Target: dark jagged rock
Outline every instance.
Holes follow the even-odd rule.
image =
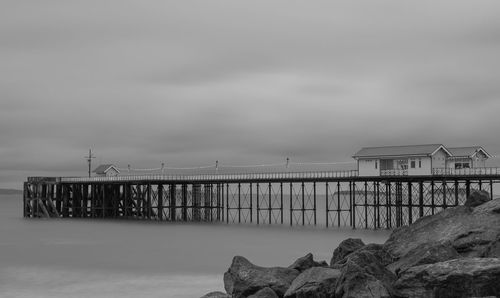
[[[211,292],[201,297],[202,298],[231,298],[231,294],[230,296],[229,294],[217,291],[218,292]]]
[[[344,258],[351,253],[357,250],[365,245],[361,239],[355,238],[348,238],[340,243],[338,247],[334,250],[333,255],[330,262],[330,266],[332,266],[336,263]]]
[[[499,297],[500,293],[500,259],[496,258],[463,258],[438,263],[413,267],[406,270],[394,284],[394,289],[397,295],[403,297],[436,297],[449,298],[493,296]]]
[[[386,287],[383,282],[377,279],[372,275],[368,274],[364,269],[357,264],[349,261],[342,269],[341,276],[337,282],[335,293],[334,297],[343,298],[386,298],[391,297],[390,291]]]
[[[487,192],[483,190],[473,190],[467,198],[464,204],[464,206],[475,207],[485,203],[490,200],[490,194]]]
[[[424,243],[409,251],[406,255],[402,257],[397,261],[387,266],[390,271],[398,275],[406,270],[411,267],[426,264],[430,264],[449,260],[459,258],[460,256],[457,252],[452,246],[448,244],[434,243]]]
[[[271,288],[267,287],[265,288],[264,288],[255,293],[255,294],[248,296],[248,298],[279,298],[279,297]]]
[[[484,255],[486,250],[490,244],[500,237],[500,199],[495,199],[473,208],[465,206],[461,206],[450,208],[431,216],[427,216],[420,219],[410,226],[402,227],[394,231],[384,245],[384,247],[389,253],[397,258],[400,258],[419,246],[425,243],[450,243],[462,257],[474,257]]]
[[[266,287],[271,288],[279,296],[283,296],[286,291],[289,287],[294,279],[299,275],[299,270],[279,267],[269,267],[271,268],[256,266],[243,257],[239,256],[235,256],[229,269],[224,275],[224,285],[226,292],[235,298],[246,297]]]
[[[313,267],[306,270],[297,277],[286,292],[284,297],[295,298],[303,298],[310,297],[323,298],[333,297],[334,295],[337,281],[341,274],[340,270],[330,268],[318,267]]]
[[[389,297],[392,292],[391,284],[396,280],[396,276],[391,272],[381,263],[380,259],[367,249],[360,249],[345,257],[343,260],[337,263],[342,273],[336,285],[336,297]]]
[[[472,212],[472,208],[463,206],[453,208],[449,208],[441,212],[431,216],[426,216],[419,219],[409,226],[405,226],[395,229],[384,244],[384,248],[395,257],[399,258],[407,254],[418,246],[424,243],[435,242],[448,241],[463,232],[463,230],[454,226],[453,223],[460,220],[465,222]]]
[[[493,258],[500,258],[500,238],[497,239],[497,240],[491,243],[490,244],[485,250],[485,251],[482,257]]]
[[[459,235],[453,242],[454,247],[462,256],[479,257],[486,255],[489,249],[500,237],[500,199],[495,199],[478,206],[472,211],[470,221],[462,234]]]
[[[385,266],[394,262],[395,258],[388,252],[387,252],[382,244],[376,244],[372,243],[364,246],[357,250],[356,252],[360,252],[365,251],[369,252],[375,256],[382,265]]]
[[[298,259],[291,265],[287,268],[299,270],[297,271],[302,272],[310,268],[315,267],[328,267],[328,264],[324,261],[318,262],[314,261],[313,256],[310,252],[307,255]]]

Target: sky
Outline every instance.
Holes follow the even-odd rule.
[[[482,145],[492,154],[500,153],[497,131],[500,126],[500,1],[492,1],[330,1],[256,0],[248,1],[88,0],[84,1],[52,0],[1,0],[0,6],[0,187],[20,188],[27,176],[82,176],[86,174],[88,149],[92,148],[96,157],[93,164],[114,163],[119,167],[154,168],[163,163],[175,167],[192,167],[215,164],[246,165],[283,162],[287,156],[294,162],[349,162],[356,151],[365,146],[441,143],[450,146]]]

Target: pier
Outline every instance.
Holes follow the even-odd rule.
[[[436,169],[431,175],[409,176],[399,172],[393,172],[374,177],[359,176],[357,171],[317,172],[299,172],[185,175],[137,175],[110,177],[29,177],[24,184],[23,212],[24,218],[72,218],[141,220],[175,222],[211,222],[268,225],[343,227],[370,229],[389,229],[410,224],[419,218],[453,206],[462,205],[472,190],[485,190],[493,196],[495,186],[500,182],[500,168],[473,168],[469,169]]]

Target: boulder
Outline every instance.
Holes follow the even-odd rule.
[[[375,244],[371,243],[364,246],[357,250],[356,252],[360,252],[365,251],[369,252],[378,259],[378,260],[383,266],[387,266],[387,265],[392,263],[395,260],[393,256],[388,252],[387,252],[382,244]],[[339,261],[341,263],[342,261],[343,260]]]
[[[397,296],[406,297],[439,297],[448,298],[496,296],[500,296],[500,259],[496,258],[463,258],[431,264],[418,266],[410,268],[402,273],[398,280],[393,285]]]
[[[487,202],[474,208],[465,206],[461,206],[449,208],[434,215],[421,218],[411,225],[399,228],[394,231],[384,245],[384,248],[397,259],[409,253],[410,251],[423,244],[444,243],[450,243],[462,257],[474,257],[484,255],[486,250],[490,244],[500,237],[500,199],[495,199]]]
[[[267,287],[266,287],[247,297],[250,298],[279,298],[279,297],[271,288]]]
[[[430,264],[459,258],[460,256],[456,250],[449,244],[435,243],[424,243],[409,251],[406,255],[402,257],[397,261],[387,266],[390,271],[398,275],[406,270],[411,267],[426,264]]]
[[[202,298],[231,298],[231,295],[218,291],[214,292],[211,292],[201,297]]]
[[[389,291],[384,283],[368,273],[361,267],[355,263],[349,262],[342,269],[342,273],[337,283],[334,297],[341,298],[387,298],[391,297],[390,291]]]
[[[337,262],[341,260],[345,257],[351,253],[364,246],[366,246],[365,245],[361,239],[353,238],[348,238],[340,243],[338,247],[334,250],[333,255],[330,262],[330,266],[332,266]]]
[[[224,275],[224,285],[226,292],[235,298],[246,297],[255,293],[264,288],[269,287],[279,296],[283,296],[286,291],[289,287],[294,279],[299,275],[299,270],[279,267],[262,267],[254,265],[245,258],[240,256],[235,256],[229,269]]]
[[[336,297],[390,297],[392,291],[391,284],[396,280],[396,276],[386,268],[380,261],[380,259],[367,249],[360,249],[352,253],[336,264],[336,266],[340,266],[341,274],[336,286]]]
[[[314,261],[313,256],[310,252],[307,255],[298,259],[291,265],[287,268],[294,269],[295,269],[301,272],[305,271],[307,269],[314,267],[328,267],[328,264],[324,261],[318,262]]]
[[[483,190],[473,190],[467,198],[464,204],[464,206],[475,207],[487,202],[491,199],[489,193]]]
[[[497,239],[497,240],[489,244],[489,245],[485,250],[484,255],[483,253],[482,257],[493,258],[500,258],[500,238]]]
[[[284,297],[297,298],[305,298],[310,297],[323,298],[333,297],[334,295],[337,281],[341,274],[340,270],[330,268],[318,267],[313,267],[306,270],[297,277],[286,292]]]

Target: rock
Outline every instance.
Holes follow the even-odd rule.
[[[453,242],[453,246],[457,251],[460,255],[464,256],[473,257],[479,257],[483,256],[490,245],[499,236],[499,232],[491,229],[479,228],[474,230],[465,231],[465,232],[457,236]]]
[[[286,291],[289,287],[294,279],[299,275],[299,270],[279,267],[269,267],[271,268],[256,266],[243,257],[239,256],[235,256],[229,269],[224,275],[224,285],[226,292],[236,298],[249,296],[266,287],[271,288],[279,296],[283,296]]]
[[[491,258],[500,258],[500,238],[499,238],[494,242],[490,243],[488,247],[486,248],[484,253],[482,256],[482,257]]]
[[[445,298],[450,297],[463,297],[500,296],[500,259],[496,258],[463,258],[433,264],[417,266],[410,268],[401,274],[400,278],[394,283],[394,289],[398,297],[441,297]]]
[[[495,199],[473,208],[465,206],[460,206],[447,209],[434,215],[421,218],[411,225],[399,228],[394,231],[384,245],[384,248],[397,259],[407,254],[412,250],[421,245],[426,243],[430,244],[437,243],[450,243],[462,257],[475,257],[484,255],[486,250],[490,244],[500,237],[500,199]]]
[[[344,259],[337,263],[341,270],[341,276],[338,281],[336,287],[336,297],[390,297],[392,291],[391,284],[396,280],[396,276],[386,268],[380,261],[380,259],[367,249],[360,249],[345,257]]]
[[[490,200],[490,194],[487,192],[483,190],[473,190],[467,198],[464,204],[464,206],[475,207],[483,204]]]
[[[500,214],[500,198],[498,198],[494,200],[491,200],[485,203],[474,208],[473,213],[476,214]]]
[[[334,296],[337,281],[341,274],[340,270],[330,268],[318,267],[313,267],[306,270],[297,277],[286,292],[284,297],[297,298],[315,297],[320,298],[326,298]]]
[[[328,267],[328,264],[324,261],[319,262],[315,262],[313,259],[313,255],[309,252],[307,255],[298,259],[291,265],[287,268],[294,269],[295,269],[301,272],[305,271],[307,269],[314,267]]]
[[[395,261],[395,258],[388,252],[387,252],[382,244],[375,244],[371,243],[373,244],[368,244],[361,248],[356,251],[356,252],[365,251],[372,253],[379,261],[383,266],[388,266],[386,265],[390,264]]]
[[[337,262],[341,260],[345,257],[351,253],[364,246],[365,246],[361,239],[353,238],[348,238],[340,243],[338,247],[334,250],[333,255],[330,262],[330,266],[332,266]]]
[[[265,288],[264,288],[255,293],[255,294],[248,296],[248,298],[279,298],[279,297],[271,288],[267,287]]]
[[[398,275],[406,270],[411,267],[426,264],[430,264],[459,258],[460,256],[456,250],[449,244],[435,243],[424,243],[409,251],[406,255],[402,257],[397,261],[387,266],[390,271]]]
[[[338,281],[336,286],[335,297],[340,298],[388,298],[392,296],[382,281],[369,274],[361,267],[355,263],[349,262],[343,267],[341,276]]]
[[[221,292],[217,291],[215,292],[211,292],[201,297],[202,298],[231,298],[231,295]]]

